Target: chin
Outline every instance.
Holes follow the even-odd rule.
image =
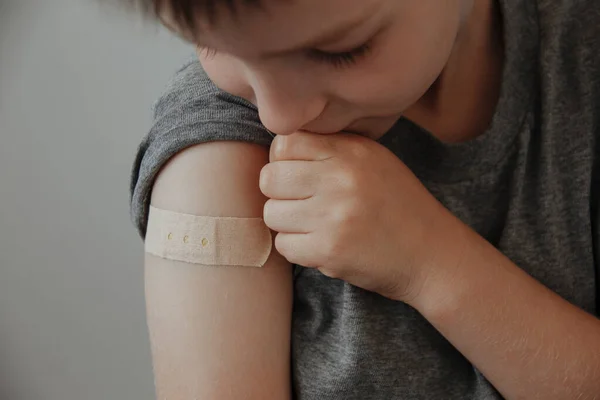
[[[401,116],[398,115],[389,117],[373,118],[365,119],[357,122],[356,124],[352,124],[346,131],[353,132],[358,134],[364,136],[374,139],[378,139],[388,132],[395,124]]]

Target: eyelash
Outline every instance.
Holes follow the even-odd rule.
[[[371,49],[371,43],[369,42],[347,52],[331,53],[318,50],[310,50],[309,57],[315,61],[327,63],[336,68],[341,68],[353,66],[361,59],[368,55]]]
[[[310,50],[308,54],[309,58],[315,61],[329,64],[336,68],[341,68],[353,66],[362,58],[368,55],[371,50],[371,43],[369,42],[349,51],[336,53],[332,53],[319,50]],[[206,47],[201,47],[200,49],[207,58],[214,57],[218,51],[214,49]]]

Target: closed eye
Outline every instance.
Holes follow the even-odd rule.
[[[349,51],[343,52],[337,52],[337,53],[318,50],[310,50],[308,54],[310,58],[316,61],[330,64],[337,68],[348,67],[354,65],[362,58],[368,55],[371,49],[371,43],[369,42]]]
[[[308,57],[315,61],[329,64],[336,68],[342,68],[354,65],[361,59],[367,56],[370,52],[372,48],[370,41],[354,49],[343,52],[330,52],[314,49],[308,51]],[[217,54],[217,50],[206,46],[197,46],[203,56],[207,58],[212,58]]]

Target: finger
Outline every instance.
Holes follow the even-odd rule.
[[[312,235],[308,233],[306,234],[300,234],[278,233],[275,238],[275,246],[278,252],[291,263],[310,268],[318,268],[317,261],[314,256],[314,251],[315,245],[312,241]]]
[[[277,135],[273,141],[270,148],[270,161],[291,160],[321,161],[332,157],[335,151],[333,135],[325,135],[303,132],[297,132],[290,135]]]
[[[286,200],[305,199],[309,198],[315,195],[321,180],[318,166],[316,163],[307,161],[279,161],[270,163],[264,166],[260,172],[259,185],[260,189],[264,195],[272,199]]]
[[[269,200],[264,204],[263,215],[263,219],[266,225],[271,229],[277,232],[284,233],[310,233],[315,227],[315,217],[311,207],[306,200]]]

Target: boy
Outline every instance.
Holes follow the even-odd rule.
[[[600,323],[597,318],[599,137],[600,117],[600,12],[595,1],[422,0],[160,1],[142,0],[167,27],[199,46],[199,57],[182,68],[157,105],[154,126],[140,148],[132,181],[132,214],[142,236],[147,234],[149,207],[195,216],[261,218],[274,234],[274,249],[262,268],[201,266],[146,254],[147,302],[158,398],[257,399],[554,399],[595,398],[600,392]],[[245,239],[235,238],[226,245],[243,248]]]

